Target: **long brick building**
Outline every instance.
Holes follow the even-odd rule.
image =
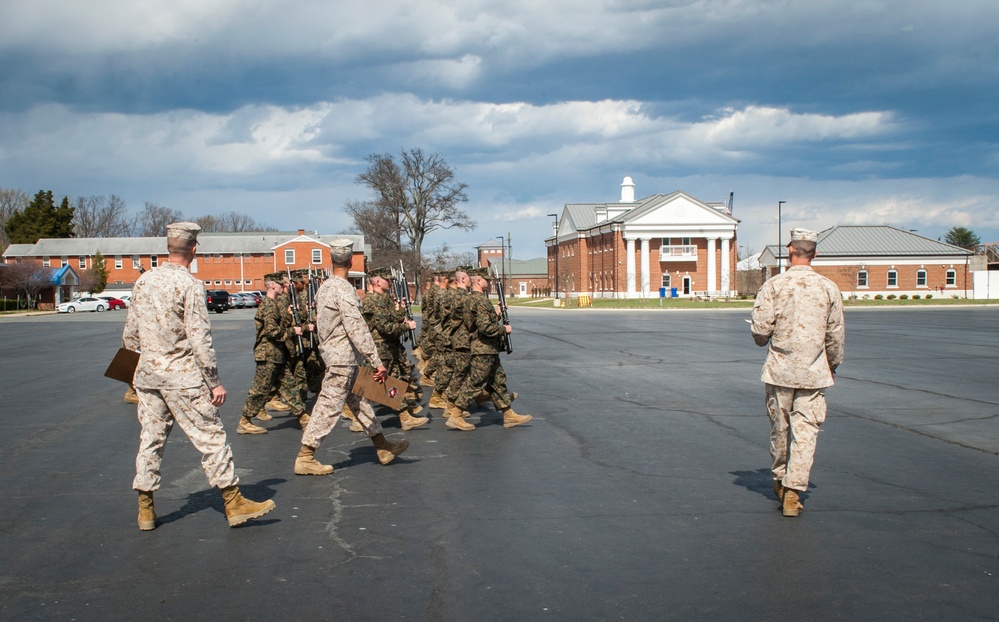
[[[546,240],[548,251],[548,273],[552,288],[558,290],[560,296],[589,295],[593,297],[627,298],[656,297],[662,287],[671,295],[674,288],[679,297],[716,297],[736,295],[737,220],[731,216],[730,207],[722,203],[705,203],[681,191],[635,199],[635,187],[630,176],[622,182],[620,201],[605,203],[565,204],[554,234]]]
[[[354,255],[350,276],[356,287],[362,290],[366,266],[366,254],[363,236],[355,235],[308,233],[300,228],[297,233],[278,232],[206,233],[199,235],[197,256],[191,267],[191,273],[202,281],[207,289],[222,289],[231,292],[263,290],[263,275],[271,272],[310,267],[321,269],[331,267],[329,242],[338,238],[348,238],[354,241]],[[108,273],[107,290],[129,289],[140,274],[139,269],[155,267],[167,259],[166,237],[134,237],[130,238],[86,238],[42,239],[34,244],[12,244],[4,251],[3,260],[9,263],[30,262],[46,267],[70,266],[78,273],[92,269],[94,257],[98,252],[103,255]]]

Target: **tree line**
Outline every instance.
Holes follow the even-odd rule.
[[[52,190],[40,190],[32,197],[20,190],[0,187],[0,248],[4,249],[11,244],[33,244],[43,238],[74,238],[161,237],[166,235],[166,226],[173,222],[188,220],[198,223],[204,232],[245,232],[274,230],[270,226],[259,223],[248,215],[235,211],[214,215],[186,217],[181,211],[146,201],[143,210],[136,214],[131,213],[125,200],[114,194],[71,197],[65,196],[57,204]]]

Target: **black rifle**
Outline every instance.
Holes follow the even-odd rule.
[[[508,313],[508,309],[505,297],[505,293],[503,287],[503,283],[496,271],[495,264],[493,267],[493,281],[496,286],[501,317],[503,325],[508,326],[510,325]],[[512,342],[510,333],[504,333],[501,338],[501,348],[508,354],[512,354]]]
[[[291,276],[290,268],[288,268],[289,288],[289,292],[291,304],[291,308],[294,324],[297,328],[302,326],[297,299],[297,294],[294,283]],[[297,352],[297,356],[301,357],[305,352],[304,343],[300,334],[296,334]]]
[[[313,273],[311,266],[309,266],[309,277],[307,289],[307,313],[308,323],[315,324],[315,295],[317,287],[317,280]],[[316,345],[315,340],[315,335],[314,331],[310,331],[309,336],[309,345],[310,349],[315,349]]]
[[[413,321],[412,304],[409,294],[409,289],[404,270],[402,260],[400,260],[400,268],[397,272],[394,268],[391,269],[394,290],[397,301],[402,302],[405,310],[405,316],[407,321]],[[404,342],[407,338],[415,348],[416,342],[415,329],[408,329],[403,338]]]

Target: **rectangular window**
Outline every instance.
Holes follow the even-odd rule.
[[[889,270],[887,274],[887,287],[897,287],[897,271],[893,270]]]
[[[956,270],[948,270],[946,273],[946,286],[956,286]]]
[[[115,256],[115,269],[120,270],[123,268],[123,261],[121,256]]]
[[[857,288],[868,288],[868,272],[865,270],[860,270],[857,275]]]
[[[222,284],[221,280],[216,280],[214,281],[215,285],[220,285]]]
[[[87,267],[87,257],[85,256],[81,256],[78,258],[80,270],[81,269],[86,269]]]
[[[312,264],[322,264],[322,249],[312,249]]]
[[[150,258],[150,264],[152,268],[158,267],[158,256],[154,255],[153,254]]]
[[[226,279],[224,283],[228,286],[232,284],[231,280]]]
[[[133,269],[139,269],[141,266],[141,261],[139,256],[132,256],[131,260],[132,262]]]
[[[917,287],[926,287],[927,283],[927,272],[924,270],[918,270],[917,273]]]
[[[661,287],[667,288],[667,289],[671,288],[671,275],[667,274],[662,274]]]
[[[68,265],[69,264],[68,257],[62,257],[61,260],[61,267],[64,267]]]
[[[46,256],[43,259],[42,263],[43,267],[50,267],[50,257]]]
[[[285,249],[285,264],[290,265],[295,264],[295,253],[294,249]]]

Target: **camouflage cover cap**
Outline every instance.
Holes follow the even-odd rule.
[[[481,267],[466,270],[466,273],[471,277],[480,277],[488,279],[492,276],[490,270],[487,268]]]
[[[201,227],[197,224],[192,222],[178,222],[167,225],[167,238],[173,238],[188,242],[197,242],[197,234],[201,231]]]
[[[331,260],[333,263],[340,264],[346,263],[353,255],[353,241],[348,239],[336,239],[329,243],[331,254]]]
[[[379,268],[371,269],[368,273],[369,277],[378,277],[386,279],[389,279],[391,275],[391,269],[382,267],[383,268]]]
[[[277,283],[282,284],[286,282],[286,274],[282,272],[276,272],[264,275],[264,281],[267,282],[268,281]]]
[[[299,282],[307,282],[309,278],[309,270],[307,268],[292,270],[291,273],[292,280]]]
[[[818,234],[817,232],[812,231],[802,228],[795,228],[791,230],[791,242],[796,241],[817,242]]]

